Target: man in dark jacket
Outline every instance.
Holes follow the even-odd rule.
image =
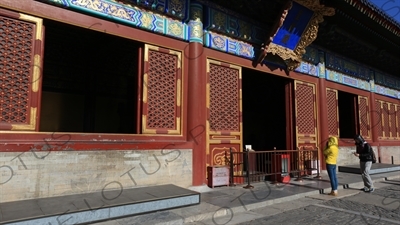
[[[372,151],[373,151],[371,146],[365,141],[361,135],[356,135],[354,138],[356,146],[356,152],[353,154],[358,157],[359,157],[360,161],[360,166],[362,178],[364,183],[364,188],[362,189],[366,192],[373,192],[374,190],[373,184],[371,178],[369,174],[370,169],[371,169],[373,158],[371,150]]]

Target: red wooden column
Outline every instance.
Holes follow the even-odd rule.
[[[378,144],[378,125],[379,121],[377,121],[376,115],[378,112],[376,108],[374,107],[376,106],[375,101],[375,94],[372,90],[370,93],[370,101],[369,106],[370,104],[369,110],[370,108],[370,112],[371,124],[370,122],[371,127],[371,131],[372,139],[373,143]],[[379,115],[380,117],[380,114]]]
[[[320,138],[319,142],[321,169],[325,170],[326,168],[325,159],[324,161],[323,151],[325,147],[326,142],[329,136],[328,125],[328,113],[327,108],[326,85],[326,81],[324,78],[320,78],[318,83],[319,91],[319,96],[318,94],[319,100],[319,130],[320,133],[319,138]]]
[[[203,43],[203,28],[201,20],[202,20],[202,7],[200,4],[192,3],[190,10],[190,23],[189,21],[190,31],[189,48],[185,50],[185,57],[189,62],[188,87],[188,91],[187,128],[188,132],[187,136],[189,141],[193,143],[193,156],[192,160],[193,166],[193,186],[197,186],[206,184],[206,105],[206,58],[204,54]]]

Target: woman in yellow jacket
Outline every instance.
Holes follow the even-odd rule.
[[[330,137],[323,152],[325,159],[327,171],[329,176],[332,189],[331,193],[328,195],[337,196],[337,192],[338,182],[336,174],[336,168],[338,153],[339,149],[338,148],[338,139],[335,137]]]

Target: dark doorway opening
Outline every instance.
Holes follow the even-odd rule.
[[[50,20],[45,20],[45,46],[43,72],[43,80],[41,104],[40,131],[63,132],[115,133],[136,133],[138,70],[139,61],[138,56],[141,45],[131,40]]]
[[[249,69],[243,68],[242,75],[242,93],[243,115],[243,145],[252,145],[253,150],[272,150],[275,146],[277,150],[284,150],[288,148],[287,143],[287,135],[286,108],[286,98],[285,87],[291,80],[265,73]]]
[[[340,138],[353,138],[356,133],[357,133],[358,127],[358,115],[357,110],[357,95],[341,91],[338,91],[338,104],[339,118],[339,122]]]

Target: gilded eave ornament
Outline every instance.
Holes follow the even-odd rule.
[[[267,51],[269,53],[280,56],[284,60],[287,66],[287,71],[292,71],[298,67],[301,63],[303,54],[306,52],[305,48],[311,44],[317,37],[318,29],[320,23],[324,21],[324,16],[332,16],[336,13],[334,9],[320,4],[318,0],[294,0],[299,4],[313,11],[313,14],[308,24],[300,38],[299,42],[294,50],[289,49],[280,45],[272,43],[268,46]]]

